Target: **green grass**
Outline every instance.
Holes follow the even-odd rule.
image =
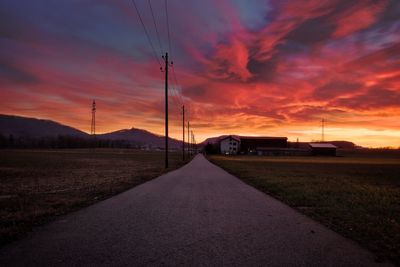
[[[209,156],[210,160],[243,180],[245,182],[271,195],[306,214],[345,236],[353,239],[376,254],[379,261],[388,258],[400,266],[400,154],[351,153],[342,157],[268,157],[246,156]]]
[[[77,149],[73,150],[0,150],[0,246],[25,235],[35,225],[41,224],[58,216],[91,204],[126,190],[158,176],[164,172],[164,151],[151,151],[104,149]],[[177,153],[171,153],[170,166],[169,170],[174,169],[182,165],[181,154]]]

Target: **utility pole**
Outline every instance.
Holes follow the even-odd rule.
[[[92,105],[92,113],[91,128],[91,135],[95,136],[95,118],[96,108],[96,104],[95,100],[93,100]]]
[[[325,125],[325,120],[323,117],[322,122],[322,132],[321,139],[323,143],[325,138],[324,135],[324,125],[325,127],[324,123]]]
[[[193,156],[194,152],[194,147],[193,143],[194,145],[193,131],[191,131],[191,142],[192,146],[191,153]]]
[[[188,120],[187,125],[187,129],[188,145],[187,149],[188,155],[189,159],[190,157],[190,133],[189,135],[190,129],[190,123]]]
[[[165,60],[165,168],[168,168],[168,64],[169,66],[168,57],[168,53],[167,51],[164,58]]]
[[[192,141],[193,145],[193,153],[196,154],[196,146],[195,137],[193,133],[192,132],[193,138],[193,143]]]
[[[184,162],[185,158],[185,108],[183,104],[182,107],[182,132],[183,136],[182,149],[182,159]]]

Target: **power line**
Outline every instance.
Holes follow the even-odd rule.
[[[174,65],[172,64],[171,64],[173,75],[171,87],[172,89],[172,94],[170,95],[174,95],[177,99],[179,103],[179,107],[183,105],[184,105],[184,101],[182,97],[177,88],[179,87],[179,85],[177,81],[176,76],[174,69]]]
[[[165,0],[165,9],[167,26],[168,44],[168,46],[170,54],[172,54],[171,44],[170,31],[169,18],[168,5],[167,0]],[[175,92],[175,93],[178,97],[181,104],[182,106],[184,102],[182,97],[181,95],[177,90],[177,86],[178,88],[179,84],[177,80],[174,68],[174,65],[172,64],[173,79],[173,83],[175,83],[175,86],[172,86],[172,88]]]
[[[180,103],[177,101],[175,96],[171,95],[171,99],[173,99],[174,109],[175,107],[177,111],[179,111],[179,107]]]
[[[149,34],[141,16],[138,8],[135,1],[133,0],[132,1],[132,2],[138,15],[142,25],[152,49],[155,56],[161,67],[161,64],[157,56],[154,46],[152,42]],[[157,38],[161,53],[162,53],[162,47],[161,42],[159,36],[158,28],[156,22],[153,9],[151,4],[151,0],[147,0],[150,8],[155,29],[157,36]],[[175,103],[177,106],[181,106],[183,102],[179,94],[174,86],[172,86],[172,93],[173,98],[172,99],[177,103]],[[175,76],[175,80],[176,82],[176,78]]]
[[[139,11],[135,2],[135,0],[131,0],[131,1],[133,4],[137,13],[141,23],[146,35],[149,42],[153,51],[155,57],[157,61],[160,66],[161,69],[162,67],[161,63],[158,57],[155,49],[148,32],[143,21]]]
[[[162,66],[157,56],[157,54],[153,44],[150,37],[149,33],[146,28],[135,1],[131,0],[134,6],[142,25],[148,40],[152,48],[154,55],[160,66],[161,68]],[[179,103],[176,104],[180,107],[183,103],[183,100],[176,88],[178,85],[174,68],[172,68],[173,72],[173,83],[175,83],[175,86],[170,86],[172,87],[172,91],[175,95],[174,99],[175,98],[177,98]],[[148,2],[150,9],[157,36],[157,38],[161,53],[162,53],[162,47],[156,22],[153,9],[151,4],[151,0],[148,0]],[[171,51],[170,34],[169,25],[169,21],[167,5],[167,1],[165,1],[166,13],[167,17],[168,31],[168,36],[169,48]]]
[[[168,11],[167,0],[165,0],[165,7],[166,15],[167,27],[168,37],[168,41],[169,51],[171,55],[172,53],[171,48],[170,33],[169,20]]]
[[[170,84],[170,88],[173,89],[169,91],[171,96],[175,103],[178,107],[176,108],[180,109],[180,108],[183,104],[183,103],[180,98],[178,92],[177,94],[177,90],[176,90],[174,85],[172,84]]]
[[[171,89],[172,87],[171,94],[171,95],[175,97],[176,101],[178,102],[178,106],[180,106],[184,104],[179,95],[179,94],[174,86],[171,83]]]
[[[170,89],[171,95],[173,98],[178,107],[179,110],[181,106],[184,105],[184,102],[177,89],[177,87],[180,86],[176,84],[176,82],[174,86],[174,81],[172,78],[171,90]]]
[[[177,95],[175,95],[172,93],[168,94],[172,97],[169,99],[171,99],[173,103],[175,108],[180,111],[180,108],[181,104],[176,96]],[[171,90],[169,90],[169,92],[174,92]]]
[[[176,85],[177,86],[179,85],[178,81],[176,77],[175,70],[173,69],[175,69],[173,65],[172,66],[173,78]],[[178,92],[178,96],[180,97],[180,101],[183,103],[184,102],[181,94]]]
[[[152,17],[153,20],[156,33],[159,46],[160,50],[161,55],[162,53],[162,47],[160,39],[158,30],[154,14],[153,9],[151,4],[151,0],[148,0],[148,3],[151,11]]]

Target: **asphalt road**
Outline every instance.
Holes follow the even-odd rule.
[[[157,266],[161,265],[176,266],[351,266],[388,266],[388,263],[379,264],[374,262],[374,256],[353,242],[338,235],[282,203],[247,185],[206,160],[202,155],[197,155],[193,161],[183,167],[107,200],[63,217],[52,223],[36,229],[28,238],[14,243],[0,250],[0,266]]]

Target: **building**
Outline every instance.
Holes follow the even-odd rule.
[[[265,148],[261,147],[257,149],[257,155],[262,156],[311,156],[311,149],[307,149],[287,148],[273,148],[269,147]]]
[[[260,150],[264,150],[263,154],[268,154],[268,150],[274,151],[276,152],[278,148],[287,148],[287,138],[285,137],[240,137],[240,151],[241,153],[250,154],[259,154],[258,151]]]
[[[220,150],[222,154],[226,154],[233,155],[238,154],[238,153],[240,149],[240,138],[230,135],[220,140]]]
[[[283,154],[283,150],[287,149],[287,137],[250,137],[234,136],[230,135],[225,137],[220,140],[220,152],[223,154],[239,154],[237,153],[246,154],[271,155],[279,155]]]
[[[309,143],[310,148],[311,150],[311,154],[315,156],[315,155],[332,156],[336,156],[337,147],[335,145],[328,143]]]

